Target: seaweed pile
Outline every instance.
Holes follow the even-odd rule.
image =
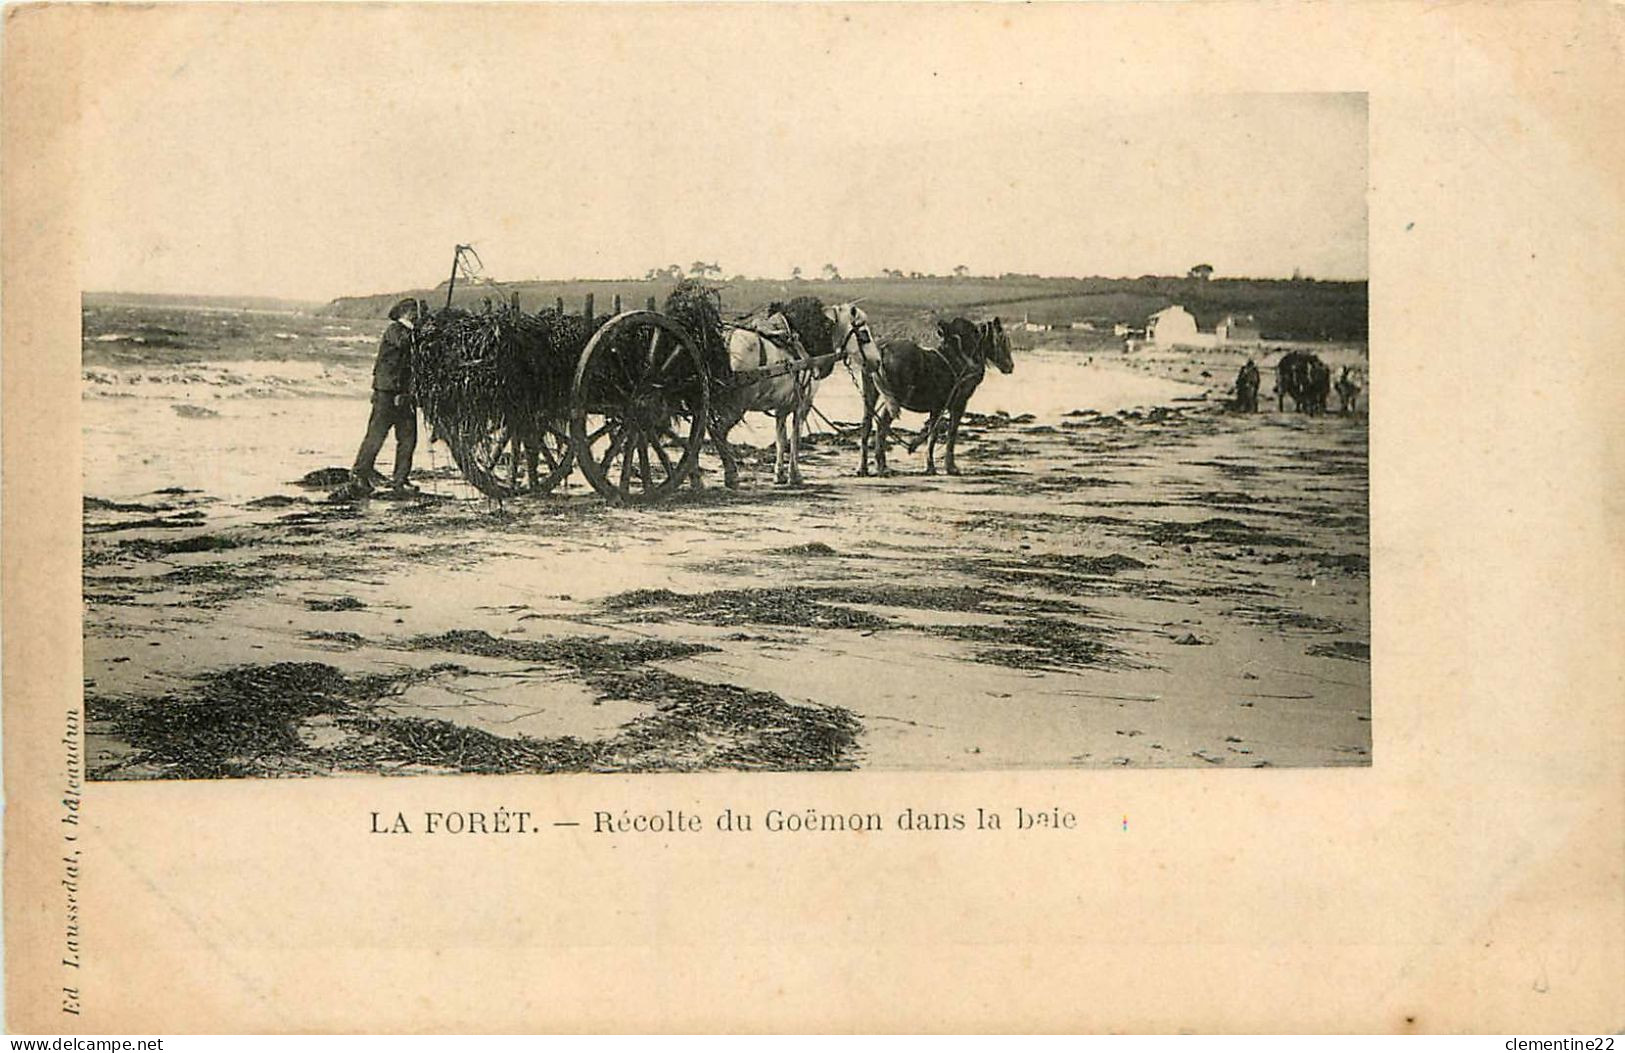
[[[437,312],[425,321],[412,350],[413,391],[434,434],[454,442],[469,437],[495,434],[546,409],[560,410],[567,402],[576,358],[602,319],[590,320],[549,309],[532,315],[510,308],[478,314],[453,308]]]
[[[832,349],[834,324],[825,313],[823,302],[814,297],[800,296],[782,304],[775,304],[769,309],[782,313],[798,336],[809,354],[815,356],[828,355]],[[835,362],[831,361],[818,367],[816,374],[819,379],[827,378],[833,370]]]
[[[413,391],[435,436],[458,444],[521,429],[541,412],[556,418],[565,415],[580,353],[609,316],[589,318],[548,308],[531,315],[507,306],[490,311],[472,312],[455,307],[437,311],[424,322],[412,350]],[[676,286],[665,302],[664,312],[692,335],[713,375],[726,375],[728,369],[718,289],[696,280],[685,280]]]
[[[716,287],[694,279],[684,279],[678,283],[665,300],[663,313],[684,328],[697,344],[710,375],[714,377],[727,376],[731,369],[722,330],[720,290]]]

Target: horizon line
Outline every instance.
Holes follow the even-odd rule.
[[[724,286],[736,281],[823,284],[866,281],[924,282],[929,281],[963,282],[974,281],[1094,281],[1189,280],[1189,275],[1167,274],[1111,275],[1049,275],[1019,272],[1007,272],[1001,275],[983,274],[925,274],[919,277],[897,277],[882,275],[844,275],[834,278],[818,276],[784,277],[737,275],[726,278],[700,278]],[[405,286],[395,289],[364,293],[344,293],[324,298],[320,297],[241,292],[229,293],[168,290],[109,289],[86,288],[81,290],[80,296],[192,297],[200,299],[277,301],[295,303],[324,304],[343,299],[363,299],[419,289],[441,289],[447,282],[442,279],[434,284]],[[556,283],[657,283],[696,277],[685,273],[679,278],[638,276],[598,277],[535,277],[503,280],[489,279],[487,284],[503,286]],[[1231,282],[1268,282],[1318,284],[1369,284],[1369,276],[1352,277],[1224,275],[1202,280],[1208,284]]]

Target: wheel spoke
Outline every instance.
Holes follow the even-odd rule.
[[[665,469],[668,479],[675,478],[678,473],[669,455],[660,443],[657,436],[652,444],[655,452]]]
[[[629,395],[636,394],[640,387],[638,380],[632,373],[629,367],[627,354],[618,347],[613,357],[625,382],[620,390],[623,395]]]
[[[541,457],[545,458],[550,474],[558,470],[559,464],[553,453],[552,446],[547,439],[551,438],[557,443],[558,434],[545,426],[537,444],[538,450]]]
[[[595,404],[599,402],[617,403],[629,394],[624,366],[614,345],[601,348],[602,353],[593,360],[587,393]]]
[[[664,377],[674,361],[676,361],[684,349],[682,344],[678,343],[667,355],[656,372],[658,376]]]
[[[648,393],[653,385],[655,378],[651,369],[654,346],[659,341],[660,331],[657,326],[653,331],[649,344],[641,353],[634,347],[629,346],[617,357],[630,384],[634,398],[640,398]]]
[[[621,449],[628,435],[627,430],[618,430],[603,457],[598,460],[598,470],[601,475],[607,475],[610,466]]]
[[[648,493],[655,489],[654,483],[651,476],[648,452],[648,441],[641,435],[637,448],[638,450],[639,470],[643,480],[644,492]]]
[[[495,471],[501,462],[502,452],[506,446],[512,434],[512,428],[504,426],[493,440],[487,435],[486,441],[479,444],[479,459],[488,470]]]
[[[618,486],[622,496],[629,495],[630,488],[631,444],[626,444],[622,452]]]

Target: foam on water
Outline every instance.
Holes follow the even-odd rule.
[[[369,370],[364,366],[341,366],[306,360],[264,360],[134,369],[103,367],[84,370],[81,416],[85,438],[84,484],[87,495],[128,500],[172,485],[198,489],[231,502],[287,491],[288,483],[317,468],[351,463],[369,414]],[[1093,409],[1103,413],[1162,405],[1200,390],[1193,384],[1139,373],[1070,352],[1034,351],[1017,354],[1015,372],[1007,377],[991,369],[971,400],[970,409],[981,413],[1033,414],[1040,423],[1056,424],[1072,409]],[[861,397],[846,371],[838,370],[818,388],[815,404],[824,415],[839,422],[861,420]],[[740,442],[771,442],[771,419],[752,413],[734,435]],[[446,463],[446,449],[420,443],[418,464]],[[922,415],[906,414],[904,426],[918,427]],[[181,406],[205,408],[210,412],[185,412]],[[393,449],[389,443],[382,457],[387,462]],[[825,430],[815,416],[812,430]]]
[[[1072,352],[1040,350],[1016,353],[1014,373],[1005,375],[990,367],[969,402],[969,410],[980,413],[1032,414],[1040,423],[1056,424],[1070,410],[1091,409],[1104,413],[1169,404],[1174,398],[1191,396],[1203,390],[1196,384],[1142,374],[1123,367],[1102,364],[1099,358]],[[839,369],[816,390],[816,407],[832,420],[859,421],[862,413],[862,400],[846,371]],[[905,413],[905,423],[918,424],[924,415]]]

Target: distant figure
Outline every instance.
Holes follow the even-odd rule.
[[[1240,412],[1255,413],[1258,408],[1257,400],[1261,381],[1259,370],[1253,360],[1249,358],[1239,371],[1235,383],[1235,409]]]
[[[1340,399],[1341,411],[1346,414],[1354,411],[1361,388],[1358,382],[1357,377],[1352,367],[1344,365],[1334,386]]]
[[[370,416],[366,432],[355,461],[349,490],[350,496],[363,496],[372,492],[376,474],[374,462],[389,432],[395,430],[396,448],[391,485],[399,493],[417,493],[409,478],[417,437],[416,410],[411,396],[410,353],[419,316],[419,303],[412,299],[402,299],[388,312],[391,323],[383,334],[374,367]]]

